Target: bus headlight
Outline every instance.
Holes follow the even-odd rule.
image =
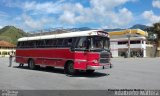
[[[98,63],[98,60],[93,60],[93,63]]]

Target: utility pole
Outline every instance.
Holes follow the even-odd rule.
[[[127,34],[128,40],[128,59],[130,56],[130,51],[131,53],[130,46],[130,41],[131,33],[131,29],[128,35]]]

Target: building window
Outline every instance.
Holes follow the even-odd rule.
[[[140,41],[138,40],[134,41],[130,41],[131,44],[140,44]]]
[[[120,41],[119,40],[118,45],[123,45],[128,43],[128,41]]]
[[[133,40],[135,41],[130,41],[130,44],[140,44],[141,43],[140,40]],[[118,45],[123,45],[128,44],[128,41],[120,41],[119,40]]]

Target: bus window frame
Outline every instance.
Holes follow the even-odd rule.
[[[90,47],[90,44],[87,49],[87,47],[82,48],[78,48],[78,45],[81,39],[82,38],[86,38],[86,40],[90,39],[90,36],[81,36],[83,37],[78,37],[74,46],[74,49],[72,48],[73,51],[89,51]],[[83,42],[84,42],[84,41],[83,40]]]

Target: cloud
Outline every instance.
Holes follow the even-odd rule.
[[[25,23],[19,26],[26,26],[32,29],[41,28],[46,25],[53,25],[57,26],[58,23],[60,26],[67,25],[72,26],[80,24],[82,25],[83,24],[85,25],[89,23],[90,24],[94,24],[99,26],[99,27],[103,26],[114,27],[120,27],[125,26],[130,23],[133,19],[133,13],[128,9],[124,7],[124,8],[121,6],[128,2],[136,2],[137,0],[91,0],[87,1],[88,5],[86,5],[80,2],[67,2],[67,0],[57,0],[53,2],[54,1],[42,1],[44,2],[30,1],[30,0],[22,2],[17,4],[15,3],[11,0],[8,1],[4,0],[8,6],[12,7],[16,7],[22,9],[22,14],[21,14],[17,17],[15,21],[17,20],[21,23]],[[56,20],[54,24],[50,24],[52,23],[49,21],[53,21]],[[22,1],[20,0],[16,0],[16,2]],[[13,4],[15,6],[12,6],[12,2]]]
[[[133,19],[133,17],[132,12],[131,12],[126,8],[121,8],[123,9],[119,9],[118,13],[112,12],[108,14],[107,14],[110,19],[114,21],[111,21],[115,24],[119,25],[120,26],[126,25],[126,24],[130,23]]]
[[[63,11],[62,14],[60,14],[59,20],[64,23],[74,24],[79,23],[83,23],[92,22],[93,20],[93,15],[95,14],[93,14],[91,9],[90,8],[86,8],[79,3],[73,4],[69,3],[71,4],[66,3],[68,4],[64,4],[64,6],[62,8]]]
[[[4,28],[2,27],[4,26],[0,26],[0,29]]]
[[[4,18],[9,17],[7,13],[2,11],[0,11],[0,18]]]
[[[160,0],[153,0],[152,2],[152,6],[156,8],[160,8]]]
[[[22,7],[22,5],[21,0],[3,0],[1,1],[3,4],[4,5],[7,7]]]
[[[114,26],[112,25],[119,27],[124,26],[131,22],[133,19],[132,12],[130,11],[126,8],[120,8],[117,13],[117,11],[115,9],[120,6],[126,3],[127,2],[134,2],[137,0],[101,0],[101,2],[98,1],[100,0],[90,0],[89,3],[90,6],[87,6],[83,5],[79,2],[67,2],[64,0],[59,0],[55,2],[38,2],[34,1],[30,2],[24,2],[23,11],[24,9],[25,14],[29,14],[31,13],[38,16],[38,15],[42,14],[47,16],[52,14],[57,15],[57,23],[62,24],[62,25],[65,24],[72,25],[90,23],[96,23],[99,25],[110,26]],[[34,26],[40,26],[39,24],[36,24],[30,20],[25,22],[28,26],[29,24],[27,23],[31,23],[31,21]],[[34,27],[33,26],[29,26],[32,27]]]
[[[152,24],[160,21],[160,16],[155,15],[152,10],[148,11],[144,11],[142,14],[142,15],[144,19],[148,20],[149,23]]]
[[[75,14],[71,12],[67,11],[66,11],[60,16],[59,20],[62,20],[60,21],[65,22],[71,24],[75,24],[76,20],[75,22]]]
[[[46,24],[51,21],[47,20],[49,19],[43,18],[37,20],[32,18],[32,17],[25,14],[23,14],[22,17],[22,21],[24,21],[24,24],[29,27],[33,29],[36,29],[41,28]]]
[[[130,11],[126,8],[122,8],[117,12],[116,13],[115,8],[126,3],[127,2],[129,2],[129,0],[101,0],[101,2],[98,1],[100,0],[91,0],[90,3],[90,7],[86,7],[82,5],[79,3],[74,4],[68,3],[63,5],[62,9],[64,10],[63,13],[62,15],[61,13],[59,20],[64,23],[74,24],[79,23],[88,23],[90,22],[104,25],[105,26],[109,25],[110,26],[109,24],[113,24],[115,26],[123,26],[129,23],[133,20],[132,12]],[[133,0],[132,1],[133,3]],[[135,0],[134,1],[135,3]]]
[[[91,0],[90,3],[93,9],[97,12],[104,12],[104,11],[113,9],[118,6],[124,4],[128,1],[130,0],[100,0],[102,1],[96,0]]]
[[[9,25],[7,24],[11,22],[8,20],[10,17],[6,12],[0,11],[0,27],[7,25]]]
[[[48,14],[59,13],[61,8],[61,4],[64,4],[62,3],[63,1],[64,0],[59,0],[59,1],[52,3],[54,2],[50,2],[38,3],[35,1],[30,2],[26,2],[24,3],[22,8],[26,11],[30,11],[37,12],[43,14],[43,13],[46,14],[47,13]]]

